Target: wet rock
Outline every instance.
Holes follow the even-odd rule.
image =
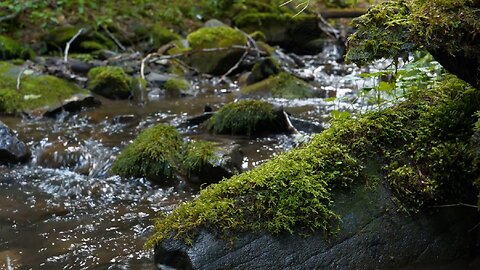
[[[30,151],[24,142],[20,141],[9,128],[4,123],[0,122],[0,164],[17,163],[22,163],[28,161],[31,155]]]
[[[269,57],[261,60],[256,63],[253,67],[251,72],[247,79],[247,84],[252,84],[268,78],[269,77],[278,74],[281,70],[281,68],[278,62],[274,59]]]
[[[474,249],[476,236],[470,229],[478,222],[476,209],[460,208],[443,208],[429,214],[421,214],[414,216],[408,216],[397,213],[393,208],[388,190],[380,186],[373,190],[366,187],[358,187],[350,193],[338,194],[334,208],[343,216],[340,231],[333,236],[327,238],[319,232],[308,237],[285,233],[278,235],[273,235],[266,233],[249,233],[237,234],[230,240],[219,239],[212,233],[202,230],[192,245],[186,245],[183,241],[168,239],[155,247],[155,261],[157,268],[170,267],[174,269],[346,269],[393,269],[406,265],[418,265],[435,262],[444,262],[471,255]]]
[[[128,98],[131,94],[131,78],[119,67],[106,66],[104,67],[98,67],[91,69],[88,73],[88,79],[89,77],[88,85],[89,89],[98,94],[111,99],[124,99]]]
[[[151,72],[146,76],[146,80],[155,86],[160,87],[164,87],[165,83],[169,80],[176,77],[174,75],[165,73],[160,74],[160,73]]]
[[[187,38],[189,45],[192,51],[189,56],[188,63],[201,73],[206,73],[216,75],[222,75],[225,73],[239,61],[243,53],[242,49],[231,48],[234,46],[245,46],[247,42],[247,36],[240,31],[229,27],[208,27],[202,28],[188,35]],[[201,51],[206,49],[211,49],[214,51]]]
[[[17,113],[24,113],[41,116],[49,112],[54,111],[61,107],[66,108],[76,107],[91,104],[93,101],[88,90],[82,89],[75,85],[65,80],[49,75],[42,75],[34,69],[25,69],[21,77],[19,90],[16,89],[18,76],[24,68],[4,62],[0,62],[0,113],[14,114]]]
[[[198,185],[207,183],[209,184],[218,182],[224,178],[230,177],[241,172],[242,168],[243,154],[239,145],[235,144],[225,145],[221,146],[212,142],[200,141],[193,141],[188,144],[184,159],[184,166],[187,170],[187,177],[189,182]]]
[[[275,76],[272,76],[264,80],[241,88],[242,95],[250,97],[266,97],[287,98],[291,99],[306,98],[316,97],[320,96],[320,92],[315,90],[312,86],[300,79],[288,73],[283,72]]]
[[[295,130],[291,125],[286,112],[281,108],[276,108],[271,104],[267,102],[254,100],[245,100],[238,102],[233,102],[226,105],[219,110],[209,119],[204,124],[207,130],[217,134],[243,135],[250,136],[259,136],[278,133],[288,133],[295,132]]]
[[[87,62],[76,59],[69,59],[68,63],[69,63],[70,68],[73,72],[78,73],[84,75],[86,75],[93,66]]]
[[[318,18],[313,15],[305,15],[293,16],[289,14],[259,13],[247,13],[235,19],[235,25],[246,32],[251,33],[257,31],[263,32],[266,37],[267,43],[280,46],[285,49],[296,53],[307,54],[315,54],[320,53],[322,48],[319,46],[305,46],[310,42],[317,39],[326,37],[326,34],[318,27]]]
[[[41,115],[48,117],[53,117],[64,111],[74,113],[79,111],[85,108],[90,108],[97,107],[101,105],[100,101],[90,94],[76,94],[71,97],[60,102],[56,104],[53,104],[47,107],[45,107],[41,110],[36,110],[35,113]]]

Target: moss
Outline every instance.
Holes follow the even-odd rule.
[[[216,163],[217,159],[215,153],[216,147],[214,143],[206,141],[191,141],[186,144],[185,149],[186,149],[182,160],[183,168],[187,173],[189,175],[194,172],[200,171],[203,168],[207,166],[211,166]]]
[[[246,44],[247,38],[244,34],[237,30],[229,27],[209,27],[205,28],[202,28],[188,35],[187,39],[191,48],[195,50],[201,49],[214,48],[226,48],[230,47],[234,45],[239,45],[241,46]]]
[[[395,1],[387,1],[375,6],[365,15],[353,21],[354,26],[359,30],[349,38],[349,51],[347,55],[348,60],[362,64],[372,60],[384,57],[393,58],[399,57],[408,52],[422,48],[431,51],[441,50],[450,55],[461,55],[467,58],[474,58],[480,64],[478,35],[480,31],[478,9],[480,5],[478,1],[466,0],[459,1],[445,0],[426,1],[422,0],[397,0]]]
[[[309,98],[314,97],[315,94],[311,86],[305,82],[287,73],[283,72],[276,76],[273,76],[267,79],[248,86],[242,88],[241,91],[242,94],[253,95],[265,93],[265,92],[273,97],[280,98],[296,99],[301,98]]]
[[[89,81],[88,86],[92,91],[106,97],[115,99],[118,98],[128,98],[131,94],[131,87],[130,89],[131,78],[124,72],[122,68],[116,67],[107,66],[105,67],[97,67],[90,70],[88,74]]]
[[[171,78],[165,82],[164,88],[169,92],[177,92],[190,89],[190,85],[187,80],[186,80],[182,78]]]
[[[30,59],[34,57],[35,55],[33,51],[33,50],[24,46],[17,41],[14,40],[9,37],[2,35],[0,35],[0,60],[6,60],[18,58],[25,59]]]
[[[260,31],[256,31],[252,33],[251,32],[250,36],[253,40],[258,41],[260,41],[265,42],[267,39],[264,33]]]
[[[108,47],[103,44],[100,43],[96,41],[84,41],[80,43],[80,48],[81,48],[87,51],[95,51],[99,50],[108,49]]]
[[[9,113],[30,112],[45,107],[61,103],[62,101],[71,97],[77,94],[88,94],[90,91],[83,90],[73,84],[61,79],[47,75],[23,75],[22,77],[19,92],[16,88],[18,75],[21,71],[21,67],[5,62],[0,62],[0,112],[5,113]]]
[[[163,124],[159,124],[145,130],[129,145],[118,156],[111,169],[111,173],[117,174],[124,177],[145,177],[153,181],[162,182],[170,180],[173,176],[181,157],[182,145],[182,138],[174,127]]]
[[[173,41],[181,39],[181,36],[175,33],[159,24],[155,24],[152,29],[151,36],[152,42],[155,47],[159,47]]]
[[[224,106],[211,117],[205,124],[207,129],[215,133],[220,134],[245,135],[250,136],[261,130],[261,129],[275,121],[276,117],[275,111],[272,104],[263,101],[253,100],[245,100],[243,101],[230,103]]]
[[[338,190],[347,189],[355,184],[370,186],[374,183],[382,184],[390,188],[399,208],[412,214],[426,208],[430,210],[432,205],[463,202],[470,203],[478,193],[472,187],[474,179],[479,175],[480,171],[472,166],[473,152],[470,141],[477,118],[474,114],[480,107],[480,93],[457,79],[449,77],[440,82],[433,88],[392,108],[366,114],[356,119],[334,122],[331,128],[316,136],[306,145],[275,157],[251,171],[238,175],[202,190],[197,198],[181,205],[170,214],[157,219],[154,235],[147,241],[147,247],[172,236],[191,244],[200,227],[224,235],[231,232],[254,231],[267,231],[273,233],[300,231],[322,231],[328,234],[335,231],[339,216],[331,210],[333,195]],[[367,167],[380,168],[380,172],[375,176]]]

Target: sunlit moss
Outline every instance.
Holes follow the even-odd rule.
[[[130,89],[131,78],[124,72],[122,68],[116,67],[107,66],[105,67],[97,67],[90,70],[88,74],[89,81],[88,86],[92,91],[101,95],[111,98],[128,98],[131,94],[131,87]]]
[[[189,141],[185,146],[185,153],[182,159],[183,168],[188,174],[199,171],[206,166],[211,166],[216,163],[216,158],[215,153],[216,147],[214,143],[206,141]],[[208,177],[207,175],[203,177]]]
[[[287,73],[282,72],[279,75],[273,76],[264,80],[248,86],[241,88],[241,92],[244,94],[251,95],[266,93],[272,97],[293,99],[314,97],[314,91],[312,87],[305,82]]]

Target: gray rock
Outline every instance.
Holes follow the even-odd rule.
[[[220,239],[209,231],[201,230],[193,245],[189,246],[178,240],[168,239],[155,248],[155,262],[158,269],[167,266],[176,269],[390,269],[407,265],[447,261],[467,255],[474,249],[477,234],[469,231],[478,221],[475,209],[459,208],[442,208],[432,213],[426,213],[410,216],[397,213],[391,201],[389,192],[382,185],[374,190],[366,187],[355,187],[352,192],[337,194],[334,208],[342,217],[339,233],[331,237],[326,237],[320,233],[305,237],[297,234],[288,234],[272,235],[268,233],[244,233],[235,235],[233,242]]]
[[[20,141],[13,133],[4,123],[0,122],[0,164],[17,163],[22,163],[28,161],[31,155],[30,151],[24,142]]]
[[[173,78],[176,78],[176,76],[169,74],[163,74],[157,73],[151,72],[153,73],[149,73],[146,77],[146,80],[151,83],[155,86],[159,87],[163,87],[167,81]]]

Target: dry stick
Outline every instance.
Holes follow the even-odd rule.
[[[464,203],[459,203],[455,204],[451,204],[443,205],[432,206],[437,208],[450,207],[454,207],[461,206],[473,208],[478,208],[478,206]]]
[[[21,70],[17,77],[17,82],[16,87],[17,91],[20,91],[21,81],[21,77],[26,70],[28,69],[28,65],[25,65]]]
[[[68,63],[68,55],[71,43],[84,31],[84,28],[81,28],[67,43],[65,48],[64,55],[64,62],[67,63]]]
[[[115,43],[122,51],[125,51],[126,49],[116,37],[105,27],[102,27],[103,29],[107,34]]]

